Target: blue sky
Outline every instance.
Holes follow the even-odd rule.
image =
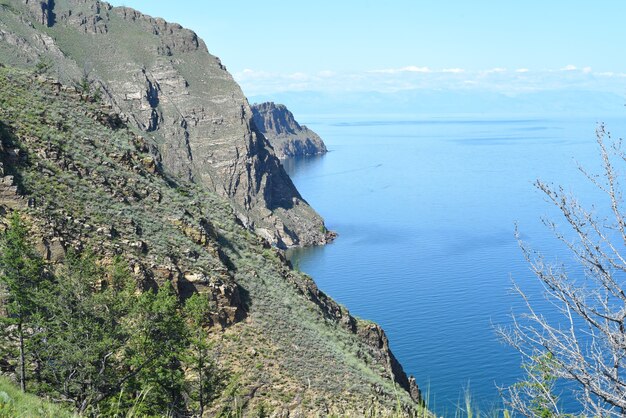
[[[389,0],[385,2],[369,0],[319,0],[312,2],[273,0],[263,2],[246,0],[234,1],[192,0],[166,1],[144,0],[113,0],[112,4],[133,7],[145,13],[179,23],[196,31],[206,42],[211,53],[217,55],[240,83],[247,94],[268,94],[279,91],[318,90],[365,90],[390,91],[419,88],[472,89],[494,90],[509,93],[541,89],[581,89],[607,91],[622,94],[626,92],[626,57],[623,47],[626,37],[626,1],[614,0],[486,1]]]

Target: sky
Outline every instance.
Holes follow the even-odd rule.
[[[513,94],[544,89],[578,89],[626,94],[626,56],[622,48],[626,40],[626,0],[523,0],[447,0],[330,0],[304,1],[270,0],[266,1],[164,0],[112,0],[112,5],[133,7],[145,13],[179,23],[197,32],[205,41],[211,53],[219,57],[248,95],[293,91],[374,91],[389,92],[413,89],[478,89]]]

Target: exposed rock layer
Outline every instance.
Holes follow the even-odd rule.
[[[205,44],[194,32],[158,18],[152,18],[127,7],[114,7],[104,2],[93,0],[8,0],[9,6],[0,6],[0,62],[29,67],[49,60],[53,67],[48,71],[67,83],[88,80],[94,90],[99,89],[104,99],[117,111],[126,115],[134,126],[149,134],[148,139],[156,145],[158,161],[166,172],[180,181],[193,181],[230,199],[238,216],[245,225],[280,247],[322,244],[328,240],[323,221],[299,194],[265,139],[251,125],[252,111],[241,90],[217,57],[210,55]]]
[[[307,127],[298,123],[295,119],[293,115],[284,105],[271,102],[252,105],[253,119],[254,124],[257,128],[268,140],[272,146],[277,156],[282,159],[290,157],[309,156],[323,154],[327,152],[326,146],[320,137],[313,131]]]

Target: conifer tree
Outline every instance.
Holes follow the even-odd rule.
[[[45,314],[37,326],[38,332],[33,341],[33,352],[40,367],[41,391],[73,403],[80,413],[92,408],[103,399],[118,392],[117,385],[124,371],[120,356],[128,337],[120,322],[130,310],[134,288],[130,275],[123,275],[120,258],[115,260],[110,285],[105,279],[105,270],[97,265],[94,253],[87,251],[81,255],[69,250],[63,266],[59,269],[58,277],[46,301]]]
[[[157,291],[149,290],[139,296],[132,314],[134,324],[126,355],[133,374],[126,385],[127,393],[131,396],[131,400],[143,395],[143,400],[138,412],[145,414],[162,414],[166,411],[171,414],[181,414],[186,410],[183,397],[184,383],[184,372],[182,366],[182,359],[187,343],[186,327],[181,315],[178,299],[170,283],[166,282]]]
[[[0,282],[5,287],[6,295],[5,306],[6,316],[3,320],[6,329],[12,337],[17,339],[19,352],[18,365],[18,372],[21,391],[26,391],[26,352],[25,341],[27,337],[26,332],[29,322],[38,309],[37,302],[37,295],[47,283],[45,275],[43,261],[34,248],[27,240],[28,230],[18,212],[13,212],[10,217],[8,226],[0,240]]]
[[[210,399],[211,394],[215,392],[215,387],[219,379],[217,373],[214,363],[211,361],[210,354],[211,345],[208,340],[208,328],[210,325],[210,302],[206,295],[194,294],[186,301],[184,310],[189,330],[189,345],[186,357],[186,363],[191,370],[192,374],[187,381],[187,392],[190,399],[197,404],[197,410],[198,416],[202,416],[204,412],[205,407]]]

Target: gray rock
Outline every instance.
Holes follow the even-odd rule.
[[[293,115],[284,105],[271,102],[266,102],[259,104],[253,104],[252,107],[254,126],[265,136],[272,146],[277,156],[282,159],[290,157],[307,156],[317,155],[326,153],[327,149],[323,141],[316,133],[305,126],[298,123],[295,119]]]

